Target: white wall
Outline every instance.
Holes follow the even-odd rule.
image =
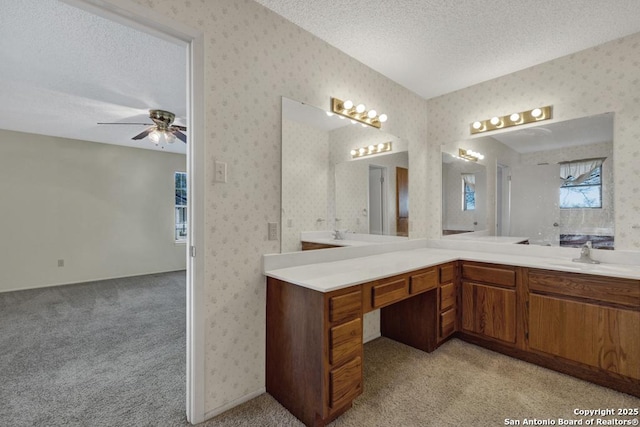
[[[174,243],[174,171],[185,171],[185,156],[119,146],[0,130],[0,181],[2,237],[0,241],[0,291],[6,291],[176,270],[186,268],[186,246]],[[58,267],[58,259],[64,259],[64,267]]]

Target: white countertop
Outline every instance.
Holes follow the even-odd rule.
[[[306,242],[346,247],[347,246],[362,246],[400,241],[407,241],[409,237],[355,233],[343,231],[344,239],[334,239],[332,231],[315,231],[313,232],[301,232],[300,240]]]
[[[468,240],[472,240],[478,242],[487,242],[505,244],[518,244],[529,240],[529,237],[520,237],[498,236],[467,236],[463,234],[457,234],[455,235],[444,236],[445,239]]]
[[[327,292],[444,263],[458,260],[475,261],[570,272],[640,280],[640,266],[621,264],[585,264],[573,262],[569,259],[487,252],[432,248],[418,248],[406,250],[397,250],[389,252],[340,260],[307,264],[265,271],[264,275],[318,291]]]

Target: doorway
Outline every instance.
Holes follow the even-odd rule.
[[[408,237],[409,225],[408,223],[409,219],[409,199],[408,201],[409,193],[408,189],[409,183],[408,168],[396,167],[396,235],[401,236]]]
[[[188,421],[194,424],[204,421],[205,417],[204,390],[205,373],[204,368],[204,317],[203,313],[204,289],[204,263],[200,254],[206,253],[204,246],[205,239],[204,232],[204,138],[204,38],[201,32],[151,11],[147,8],[133,3],[127,3],[117,0],[105,0],[98,3],[92,0],[66,0],[65,2],[98,16],[150,34],[161,38],[178,40],[184,43],[186,47],[187,80],[185,86],[187,95],[186,126],[189,131],[186,158],[187,186],[187,212],[188,220],[185,256],[187,260],[186,289],[186,413]]]
[[[508,236],[510,232],[511,192],[511,179],[509,166],[501,164],[497,164],[496,199],[496,236]]]
[[[387,197],[386,184],[387,178],[387,168],[382,166],[369,165],[369,233],[379,235],[388,234],[388,228],[386,215]]]

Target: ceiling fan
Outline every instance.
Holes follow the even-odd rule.
[[[153,110],[149,110],[149,118],[156,124],[144,123],[97,123],[99,124],[134,125],[144,125],[151,126],[131,139],[135,140],[139,140],[149,136],[149,139],[157,145],[165,143],[172,143],[175,141],[176,137],[186,144],[187,137],[182,131],[186,131],[186,127],[179,125],[174,125],[173,122],[176,116],[172,113],[164,110],[151,109]]]

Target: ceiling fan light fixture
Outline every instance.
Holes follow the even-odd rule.
[[[169,144],[173,143],[175,140],[175,136],[170,132],[163,130],[156,129],[149,134],[149,139],[157,145],[162,145],[166,143]]]

